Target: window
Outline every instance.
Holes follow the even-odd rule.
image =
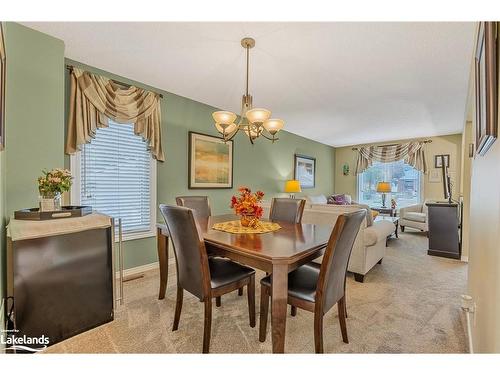
[[[421,173],[401,160],[400,161],[387,163],[374,162],[373,165],[362,173],[358,175],[358,200],[362,203],[372,206],[381,206],[381,193],[376,192],[377,183],[381,181],[386,181],[391,183],[392,193],[387,193],[386,206],[390,206],[390,199],[394,198],[397,202],[399,208],[419,203],[421,200]]]
[[[89,205],[101,212],[116,218],[121,218],[124,238],[129,239],[153,236],[156,222],[156,164],[148,150],[148,145],[141,137],[134,134],[134,124],[118,124],[110,120],[109,127],[98,129],[94,140],[90,143],[82,146],[82,151],[72,158],[72,170],[75,177],[74,186],[72,190],[72,200],[73,204]]]

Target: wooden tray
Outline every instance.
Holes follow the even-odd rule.
[[[19,210],[14,212],[14,218],[20,220],[47,220],[67,218],[74,217],[79,217],[87,215],[92,213],[92,206],[63,206],[61,211],[52,211],[40,212],[39,208],[31,208]]]

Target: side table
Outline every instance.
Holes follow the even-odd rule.
[[[396,215],[396,209],[394,209],[390,207],[371,207],[372,210],[379,212],[379,214],[386,215],[390,215],[388,216],[395,217]]]

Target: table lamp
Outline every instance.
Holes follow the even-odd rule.
[[[378,191],[376,192],[382,193],[382,208],[386,208],[386,193],[390,193],[391,191],[391,186],[389,182],[378,182],[376,190]]]
[[[298,193],[301,192],[301,188],[300,183],[298,180],[287,180],[285,184],[285,189],[284,189],[286,193],[289,193],[291,199],[295,198],[295,197],[294,193]]]

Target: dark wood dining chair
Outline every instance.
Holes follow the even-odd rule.
[[[296,224],[300,224],[302,219],[304,209],[306,201],[304,199],[282,198],[272,198],[269,219],[272,221],[282,221]],[[296,317],[296,307],[292,305],[291,308],[291,315]]]
[[[209,200],[208,196],[180,196],[176,198],[176,204],[179,206],[185,207],[193,209],[196,217],[203,218],[208,218],[211,214],[211,209]]]
[[[269,218],[272,221],[280,221],[298,224],[301,223],[303,213],[306,201],[303,199],[281,198],[273,198],[271,204]]]
[[[203,353],[209,353],[212,315],[212,299],[223,295],[243,287],[247,286],[249,316],[250,326],[255,328],[255,271],[251,268],[241,265],[230,260],[216,257],[208,257],[204,241],[198,229],[192,209],[176,206],[160,205],[160,210],[168,228],[173,245],[176,260],[177,276],[177,291],[176,306],[172,331],[177,331],[183,302],[183,291],[186,290],[204,302],[204,318]]]
[[[179,206],[190,208],[194,210],[194,214],[196,218],[201,218],[205,219],[211,216],[211,211],[210,202],[208,196],[180,196],[176,198],[176,204]],[[219,307],[222,305],[221,297],[216,298],[216,306]],[[238,295],[241,296],[243,295],[243,288],[238,288]]]
[[[298,268],[288,274],[288,304],[314,313],[314,340],[316,353],[323,353],[323,316],[337,303],[340,325],[343,341],[348,344],[345,302],[345,285],[347,268],[354,241],[358,233],[361,223],[367,213],[363,210],[345,214],[338,217],[325,251],[321,265],[312,262]],[[264,342],[266,338],[269,299],[271,292],[271,281],[272,275],[261,279],[261,297],[259,341]]]

